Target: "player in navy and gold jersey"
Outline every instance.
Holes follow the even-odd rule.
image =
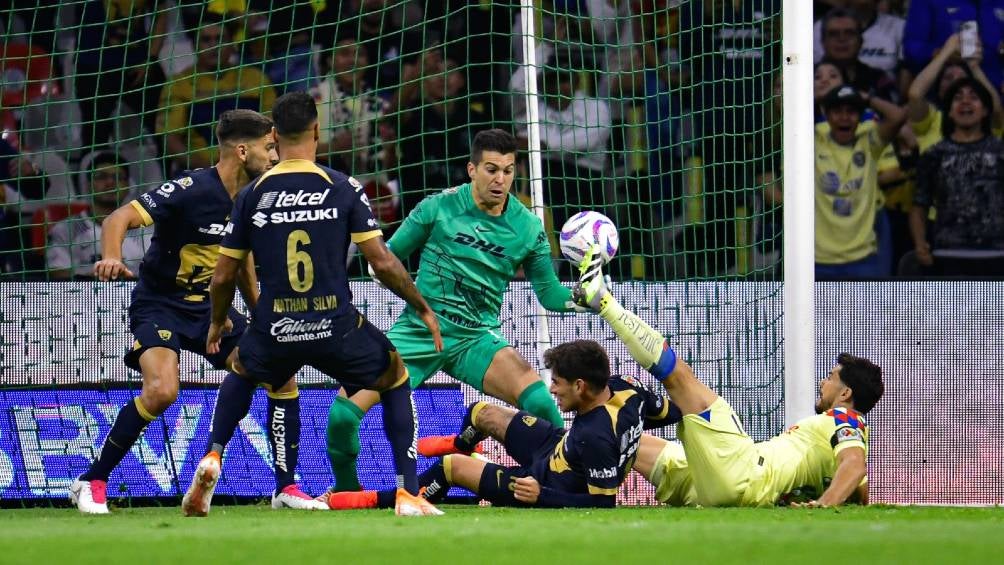
[[[107,478],[131,447],[147,424],[174,403],[179,385],[179,352],[183,349],[203,355],[215,368],[223,368],[227,352],[233,348],[245,324],[243,316],[229,309],[233,330],[228,333],[222,353],[207,354],[204,340],[209,324],[208,286],[235,195],[242,185],[269,169],[276,157],[271,134],[271,121],[255,111],[240,110],[223,113],[215,131],[221,148],[220,161],[212,168],[196,170],[164,184],[121,207],[104,220],[102,228],[102,259],[95,264],[95,275],[102,281],[134,276],[121,260],[121,247],[127,230],[152,225],[156,226],[152,242],[143,259],[129,310],[130,328],[136,340],[124,359],[127,366],[143,374],[141,395],[121,409],[97,459],[71,487],[71,498],[83,513],[107,513],[105,489]],[[253,268],[241,270],[241,291],[249,306],[258,300]]]
[[[782,435],[756,445],[745,432],[731,405],[698,380],[688,363],[678,359],[664,337],[637,316],[623,309],[607,289],[601,270],[602,261],[590,251],[580,266],[581,300],[602,315],[628,347],[634,359],[649,370],[664,386],[683,416],[676,432],[684,448],[649,437],[644,441],[635,467],[657,486],[659,499],[675,504],[700,504],[704,506],[768,506],[785,500],[812,507],[840,505],[853,497],[867,499],[866,465],[868,432],[863,416],[878,402],[884,391],[880,368],[866,359],[841,353],[837,364],[822,382],[816,409],[818,416],[806,417]],[[799,501],[789,498],[796,492],[810,500]]]
[[[444,497],[450,485],[462,486],[495,505],[554,507],[614,507],[618,488],[630,470],[644,430],[679,422],[680,412],[667,398],[653,394],[629,377],[611,377],[607,354],[599,344],[590,340],[577,340],[547,350],[544,357],[546,367],[552,370],[551,391],[562,410],[576,413],[567,431],[528,413],[483,402],[474,403],[469,408],[456,440],[471,447],[489,435],[500,442],[519,465],[507,468],[464,453],[446,455],[420,477],[426,498],[435,501]],[[375,491],[363,493],[334,492],[328,496],[351,501],[356,508],[387,505]],[[348,504],[335,503],[331,508],[348,508]]]
[[[436,348],[443,348],[437,319],[399,260],[387,249],[361,184],[341,173],[314,163],[319,135],[316,108],[312,97],[302,91],[283,95],[273,106],[274,132],[281,160],[274,168],[242,191],[237,198],[211,284],[212,318],[207,340],[207,351],[218,351],[227,329],[227,313],[239,270],[249,251],[254,253],[263,290],[248,329],[228,360],[236,372],[251,382],[279,384],[283,377],[309,365],[339,380],[344,387],[379,390],[385,411],[385,425],[394,456],[399,488],[395,493],[398,514],[421,515],[441,513],[419,496],[416,467],[414,410],[407,374],[398,354],[386,336],[364,318],[351,303],[345,257],[350,242],[356,243],[383,283],[407,302],[428,330]],[[222,389],[219,403],[226,401]]]

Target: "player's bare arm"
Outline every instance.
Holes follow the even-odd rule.
[[[101,249],[101,259],[95,264],[94,273],[97,278],[102,281],[116,280],[121,277],[135,278],[135,276],[122,261],[122,245],[128,231],[144,226],[144,220],[137,209],[132,204],[128,203],[117,209],[102,222]]]
[[[371,267],[378,280],[413,308],[431,332],[437,351],[442,351],[443,345],[438,321],[433,311],[418,290],[412,278],[396,255],[387,248],[382,237],[376,237],[358,243],[359,248]]]
[[[249,252],[238,274],[236,282],[238,288],[247,306],[249,312],[253,311],[257,304],[259,296],[258,282],[256,275],[253,254]]]
[[[239,260],[221,254],[218,259],[210,285],[211,313],[211,319],[207,337],[207,351],[211,354],[219,353],[222,335],[232,329],[232,323],[227,316],[229,308],[233,301],[238,275],[243,260]]]
[[[837,506],[844,503],[851,495],[855,493],[866,475],[866,458],[864,449],[859,447],[848,447],[836,455],[837,467],[830,485],[818,500],[795,506],[812,507],[824,507]]]

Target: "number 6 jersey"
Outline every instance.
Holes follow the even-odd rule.
[[[352,309],[346,264],[346,253],[350,242],[359,243],[382,235],[360,183],[344,174],[306,160],[290,159],[281,162],[240,192],[236,199],[220,252],[235,259],[242,259],[253,251],[262,294],[252,318],[252,326],[271,334],[278,341],[311,334],[308,330],[324,320],[333,319]]]

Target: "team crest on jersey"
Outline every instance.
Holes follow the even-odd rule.
[[[537,419],[536,417],[528,415],[523,415],[522,418],[523,423],[528,427],[532,426],[536,423]]]
[[[860,415],[855,411],[844,408],[833,408],[826,413],[828,415],[833,417],[835,425],[839,427],[845,425],[855,429],[860,429],[864,427],[864,422]]]
[[[158,330],[158,332],[157,332],[159,336],[162,340],[167,341],[171,339],[172,333],[170,330]]]
[[[190,176],[186,176],[176,180],[175,182],[179,185],[184,189],[186,189],[192,185],[194,181]]]
[[[852,157],[852,161],[855,166],[859,167],[863,167],[865,163],[865,154],[861,151],[856,151]]]

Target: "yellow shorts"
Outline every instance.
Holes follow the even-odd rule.
[[[759,455],[755,449],[753,440],[745,433],[732,407],[720,396],[705,413],[685,415],[678,427],[678,436],[683,444],[698,503],[704,506],[738,506],[743,504],[746,491],[750,484],[760,473]]]
[[[693,487],[693,481],[683,447],[680,443],[671,441],[666,444],[658,456],[650,476],[648,480],[656,486],[655,498],[661,503],[673,506],[697,506],[696,492]]]

